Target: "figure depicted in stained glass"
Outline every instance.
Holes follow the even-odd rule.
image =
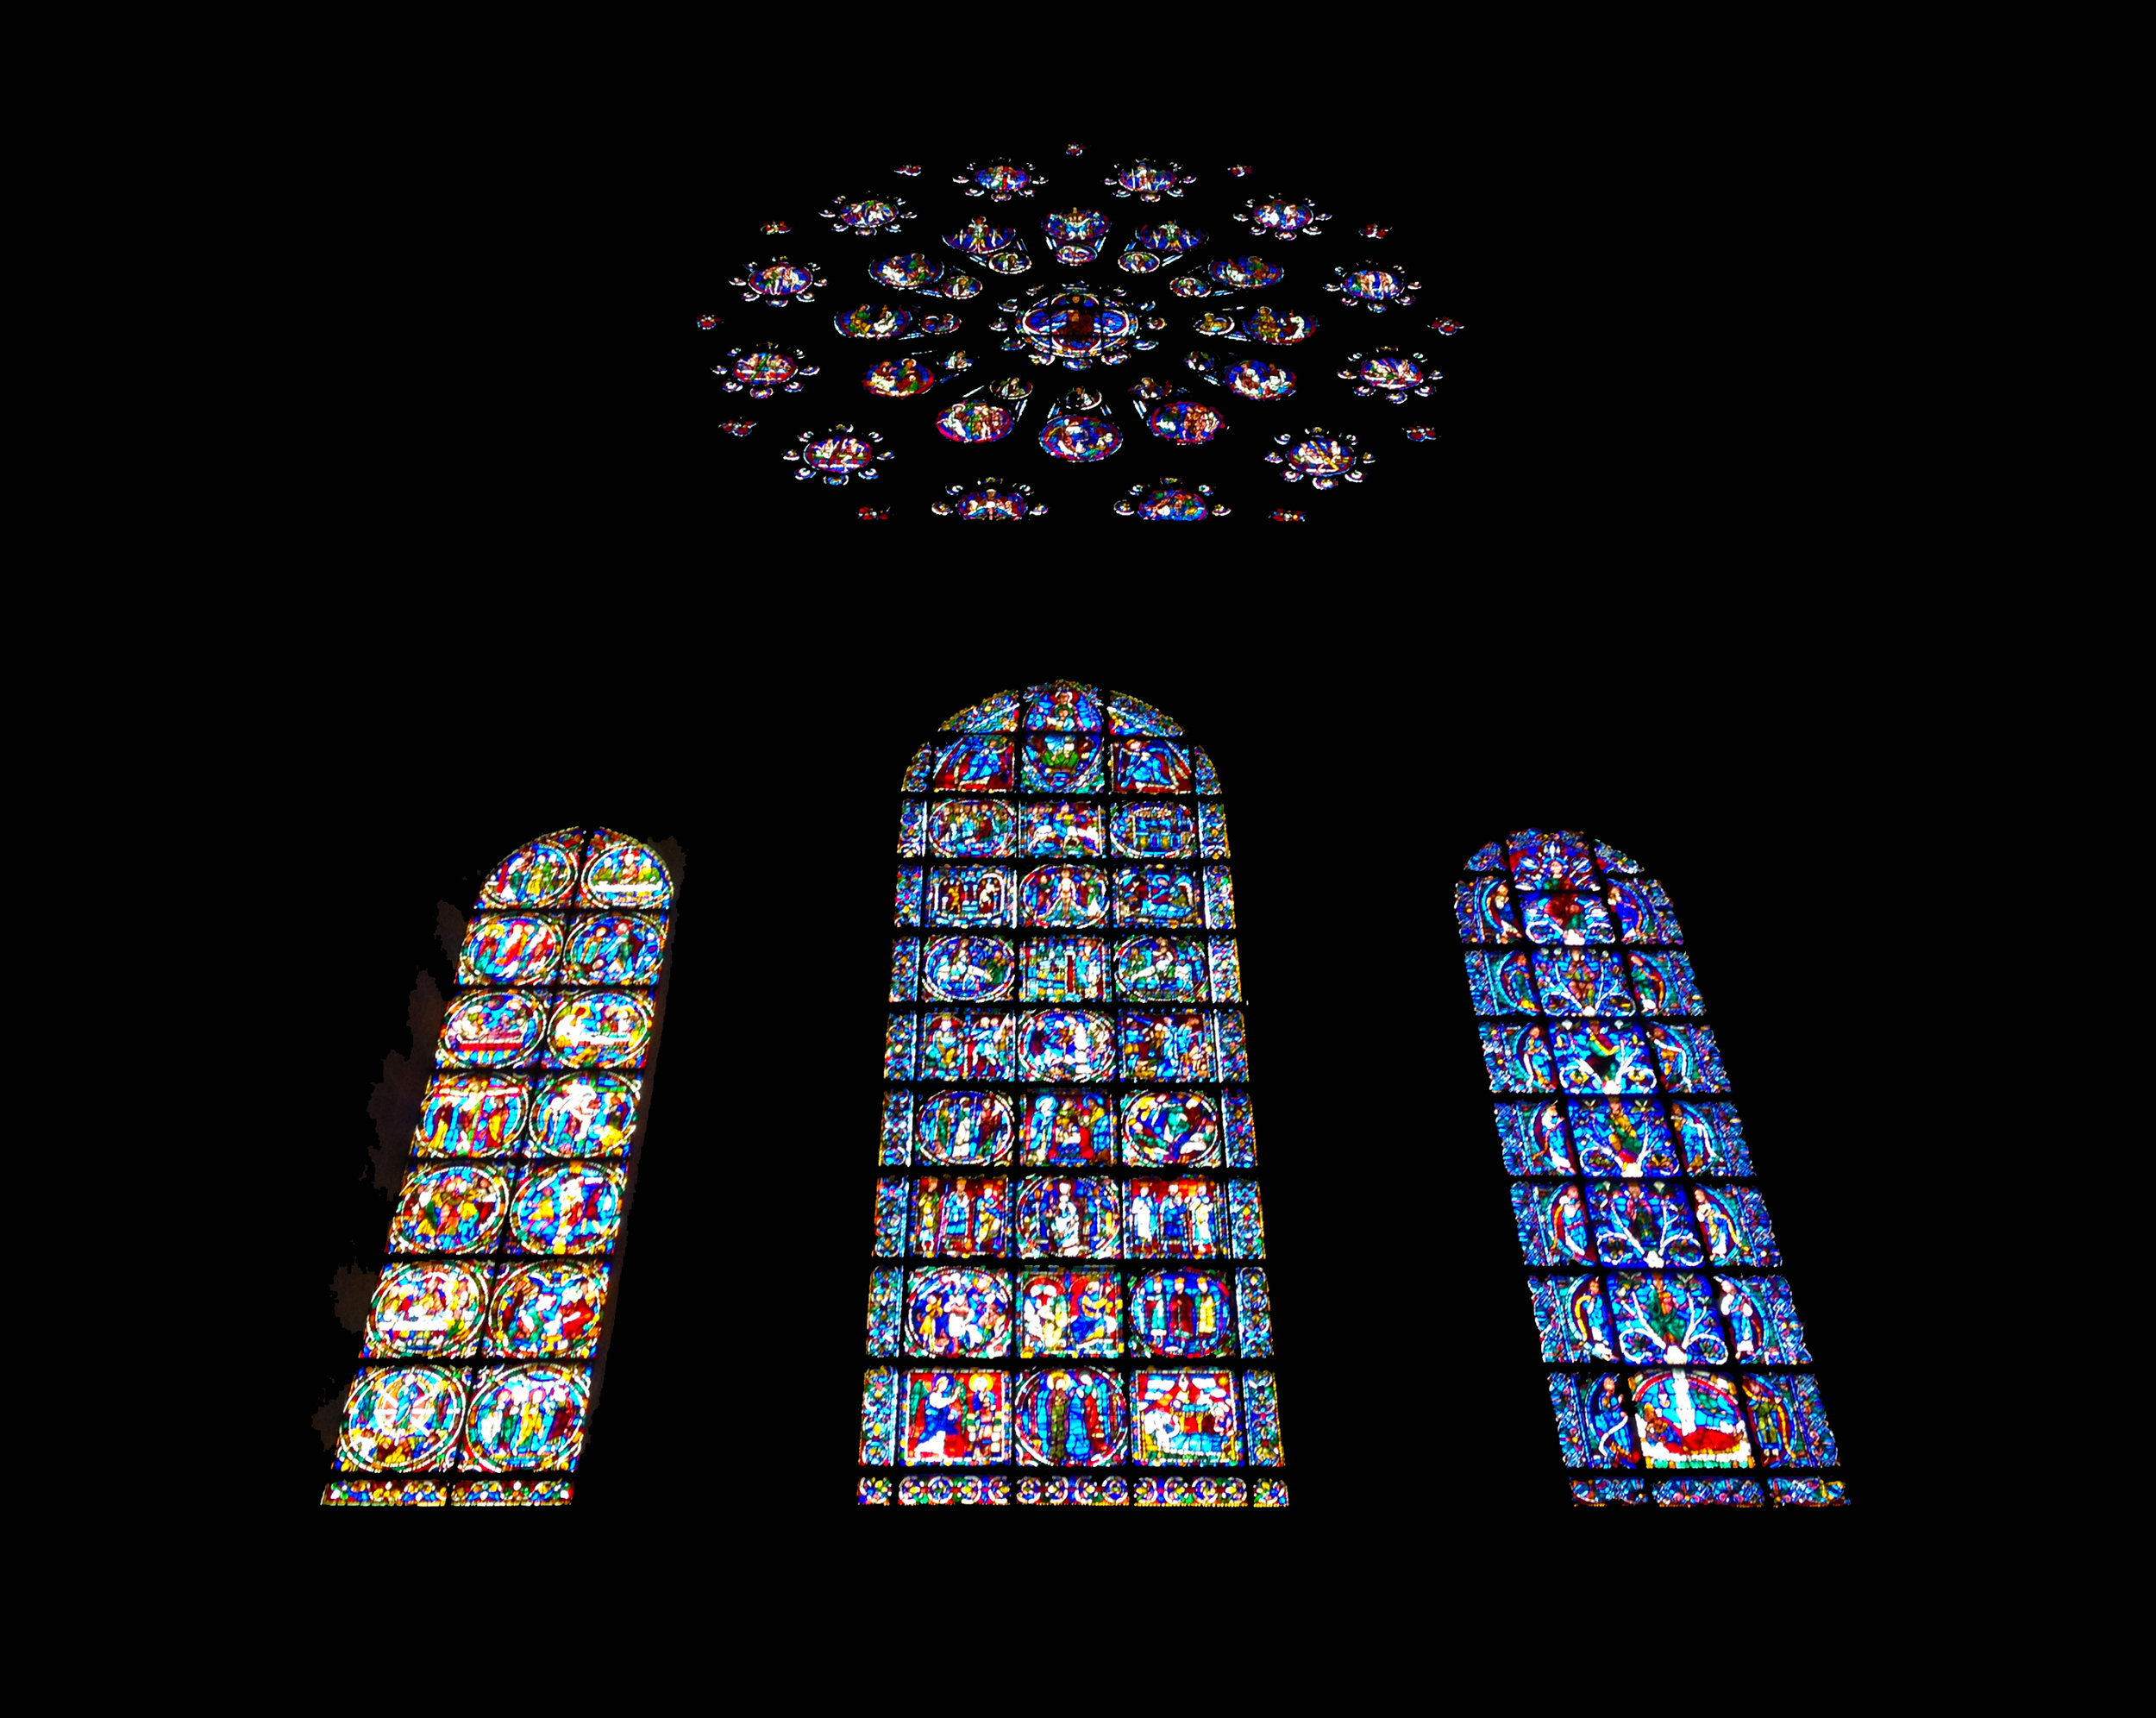
[[[1018,1255],[1023,1258],[1065,1257],[1112,1259],[1119,1257],[1122,1230],[1120,1188],[1112,1178],[1084,1176],[1030,1177],[1020,1182],[1017,1198]]]
[[[1023,743],[1023,786],[1030,790],[1063,793],[1100,792],[1103,785],[1103,743],[1099,734],[1052,731],[1028,732]]]
[[[925,994],[936,999],[960,1001],[974,1001],[1000,999],[1010,995],[1016,978],[1017,959],[1014,946],[1004,938],[962,936],[934,939],[924,947],[920,977]]]
[[[828,432],[803,431],[797,439],[804,445],[799,449],[790,449],[781,457],[789,461],[799,461],[803,467],[795,475],[804,481],[820,476],[829,486],[842,486],[855,475],[866,480],[879,476],[874,463],[891,460],[892,452],[876,453],[874,446],[884,439],[878,431],[856,432],[850,425],[841,424]]]
[[[923,252],[899,254],[878,260],[868,267],[869,278],[880,285],[960,301],[970,299],[981,293],[981,283],[977,277],[948,266],[943,261]]]
[[[1010,924],[1012,907],[1012,873],[1008,868],[988,865],[934,867],[929,874],[929,918],[933,925],[959,926],[1000,926]]]
[[[1018,197],[1031,197],[1037,188],[1048,181],[1030,161],[1023,162],[1006,158],[982,164],[971,164],[952,181],[967,187],[962,194],[970,198],[987,197],[999,204]]]
[[[437,1051],[437,1063],[445,1068],[526,1067],[537,1063],[545,1032],[548,998],[542,994],[502,991],[470,994],[454,1001],[445,1016]]]
[[[653,1006],[648,995],[629,990],[573,993],[560,1003],[548,1023],[545,1063],[555,1068],[632,1068],[641,1066],[654,1024]]]
[[[1150,350],[1155,343],[1142,335],[1165,327],[1165,320],[1151,314],[1151,302],[1131,303],[1122,287],[1111,287],[1097,292],[1081,284],[1058,286],[1044,283],[1000,305],[1002,314],[990,327],[1009,334],[1003,349],[1024,352],[1037,364],[1061,363],[1067,368],[1081,371],[1095,361],[1108,364],[1123,362],[1132,350]]]
[[[1088,1367],[1073,1367],[1020,1374],[1015,1389],[1014,1414],[1019,1461],[1043,1465],[1106,1466],[1123,1461],[1126,1439],[1121,1381],[1114,1373]]]
[[[486,1351],[489,1355],[525,1358],[584,1358],[594,1351],[607,1291],[609,1270],[605,1263],[583,1260],[505,1266],[487,1312]]]
[[[913,1183],[911,1251],[920,1257],[1003,1257],[1009,1254],[1008,1181],[1001,1176],[924,1176]]]
[[[1008,379],[988,386],[944,408],[935,420],[937,433],[945,439],[968,444],[992,442],[1007,436],[1021,420],[1031,386],[1016,379]]]
[[[863,389],[874,397],[887,398],[910,398],[926,392],[942,380],[970,367],[970,361],[963,352],[952,352],[939,359],[912,354],[884,360],[868,367],[861,379]]]
[[[1130,1305],[1132,1336],[1139,1352],[1160,1357],[1186,1358],[1222,1356],[1232,1357],[1235,1352],[1227,1285],[1220,1276],[1192,1271],[1156,1271],[1133,1280]]]
[[[850,232],[865,237],[900,231],[905,219],[906,199],[899,198],[887,198],[873,196],[849,198],[843,193],[833,200],[833,207],[818,211],[823,218],[834,222],[833,231],[843,235]]]
[[[1735,1381],[1718,1374],[1681,1368],[1635,1373],[1629,1381],[1639,1437],[1650,1468],[1694,1467],[1741,1467],[1750,1465],[1751,1450]]]
[[[485,1369],[475,1383],[464,1447],[464,1464],[486,1471],[573,1468],[580,1449],[590,1386],[590,1372],[583,1367],[539,1364]]]
[[[514,1251],[529,1253],[594,1255],[610,1251],[618,1229],[626,1172],[621,1168],[599,1163],[573,1162],[558,1165],[534,1165],[521,1175],[510,1208],[511,1245]]]
[[[819,373],[818,367],[809,363],[805,352],[781,348],[774,342],[748,348],[735,348],[726,354],[726,361],[713,367],[714,373],[724,378],[725,392],[747,392],[752,399],[768,399],[778,392],[799,392],[805,378]]]
[[[1697,1266],[1707,1262],[1680,1188],[1673,1183],[1659,1181],[1591,1183],[1589,1196],[1595,1226],[1596,1251],[1606,1263],[1642,1263],[1657,1270],[1669,1265]]]
[[[361,1351],[366,1358],[422,1358],[468,1356],[476,1352],[488,1295],[486,1268],[481,1263],[433,1260],[426,1263],[392,1263],[383,1270],[373,1293]]]
[[[1316,332],[1318,325],[1315,320],[1296,310],[1264,306],[1247,310],[1239,306],[1225,305],[1200,313],[1193,326],[1199,335],[1281,346],[1298,344]]]
[[[1135,1458],[1140,1465],[1234,1464],[1241,1457],[1233,1373],[1223,1371],[1138,1370],[1132,1376],[1131,1401],[1139,1434]]]
[[[1054,457],[1069,463],[1092,463],[1110,456],[1120,448],[1124,439],[1122,432],[1100,410],[1104,398],[1095,390],[1077,387],[1067,392],[1044,425],[1038,438],[1041,448]]]
[[[1323,223],[1332,218],[1308,198],[1273,197],[1261,201],[1250,198],[1244,205],[1251,211],[1247,218],[1253,236],[1269,236],[1283,241],[1292,241],[1300,236],[1315,236]]]
[[[1051,937],[1033,939],[1025,946],[1021,999],[1029,1001],[1067,1002],[1102,1001],[1108,998],[1107,945],[1102,939],[1088,937]]]
[[[1094,925],[1103,922],[1108,914],[1109,890],[1107,874],[1099,868],[1069,864],[1041,868],[1027,874],[1019,883],[1019,912],[1025,925],[1048,927]]]
[[[358,1373],[348,1396],[336,1451],[336,1467],[342,1470],[407,1471],[438,1469],[451,1466],[467,1401],[464,1379],[459,1372],[439,1365],[366,1369]]]
[[[1264,401],[1284,399],[1296,392],[1296,373],[1287,367],[1260,359],[1241,359],[1225,365],[1204,351],[1194,351],[1187,356],[1186,364],[1209,383],[1222,387],[1248,400]]]
[[[467,930],[460,960],[458,982],[461,985],[532,986],[544,983],[557,975],[564,944],[564,922],[555,916],[490,913],[475,916]]]
[[[1110,819],[1110,834],[1114,850],[1119,856],[1132,857],[1189,857],[1194,843],[1194,823],[1189,808],[1175,803],[1138,803],[1116,805]]]
[[[1000,1274],[951,1267],[909,1271],[905,1316],[906,1354],[926,1357],[999,1358],[1009,1352],[1012,1320],[1009,1278]]]
[[[1155,484],[1133,486],[1126,498],[1117,501],[1114,510],[1119,515],[1151,520],[1195,522],[1212,517],[1224,517],[1232,511],[1227,506],[1212,501],[1213,487],[1207,484],[1182,485],[1168,476]]]
[[[921,1101],[915,1123],[919,1156],[924,1162],[938,1164],[1004,1163],[1009,1162],[1015,1130],[1012,1107],[1008,1100],[994,1093],[964,1090],[939,1093]]]
[[[1263,257],[1251,255],[1219,260],[1207,266],[1204,277],[1212,287],[1237,291],[1260,290],[1285,279],[1285,269]]]
[[[950,486],[945,492],[956,500],[932,504],[931,511],[937,515],[980,521],[1013,520],[1045,515],[1047,505],[1032,501],[1032,486],[990,477],[977,486]]]
[[[1117,1357],[1122,1353],[1122,1297],[1117,1277],[1112,1272],[1054,1270],[1019,1273],[1017,1292],[1021,1320],[1020,1357]]]
[[[1205,242],[1206,235],[1171,218],[1157,223],[1138,226],[1117,263],[1121,268],[1134,273],[1149,273],[1181,260],[1182,254]]]
[[[917,315],[910,310],[879,303],[863,304],[833,316],[834,329],[847,338],[867,340],[912,339],[954,332],[962,325],[959,317],[947,314]]]
[[[1141,160],[1118,165],[1114,172],[1102,181],[1118,198],[1135,196],[1145,203],[1156,203],[1163,198],[1179,198],[1186,186],[1195,182],[1196,176],[1175,162]]]
[[[1340,482],[1360,483],[1364,476],[1362,468],[1374,462],[1376,455],[1365,453],[1357,457],[1357,437],[1351,434],[1328,432],[1315,425],[1298,436],[1287,433],[1275,438],[1277,444],[1288,448],[1287,455],[1267,454],[1267,462],[1283,465],[1282,476],[1289,483],[1308,479],[1313,490],[1329,490]]]
[[[1714,1297],[1704,1277],[1685,1274],[1616,1272],[1608,1278],[1608,1292],[1620,1351],[1626,1360],[1676,1365],[1725,1364],[1731,1357],[1714,1309]]]
[[[423,1095],[414,1144],[420,1157],[497,1157],[505,1154],[523,1134],[532,1104],[529,1082],[515,1075],[479,1074],[436,1074]]]
[[[1125,939],[1119,944],[1116,959],[1117,988],[1119,997],[1139,1000],[1177,999],[1206,1000],[1206,954],[1204,945],[1195,938],[1147,937]]]
[[[641,1083],[634,1075],[591,1071],[555,1076],[539,1082],[534,1091],[535,1106],[530,1132],[530,1149],[535,1155],[616,1157],[626,1154],[634,1128]]]
[[[1134,1258],[1209,1257],[1222,1255],[1227,1228],[1224,1201],[1216,1184],[1201,1179],[1133,1179],[1126,1185],[1128,1256]]]
[[[1345,302],[1380,314],[1391,305],[1407,307],[1414,302],[1411,294],[1420,290],[1420,283],[1404,280],[1397,271],[1367,261],[1334,269],[1336,281],[1326,285],[1325,291],[1338,293]]]
[[[798,264],[782,255],[767,263],[751,262],[744,266],[744,275],[732,279],[730,284],[745,288],[743,296],[745,302],[761,301],[779,309],[796,299],[802,303],[814,302],[813,290],[827,284],[812,264]]]
[[[1066,211],[1051,212],[1043,220],[1042,228],[1055,252],[1056,261],[1066,266],[1080,266],[1095,260],[1100,254],[1100,241],[1109,229],[1109,223],[1100,211],[1075,207]]]
[[[492,1251],[509,1198],[508,1184],[502,1173],[482,1164],[452,1164],[414,1170],[405,1182],[392,1226],[390,1251],[401,1253],[470,1254]]]
[[[655,981],[663,956],[666,927],[664,918],[611,913],[579,919],[572,925],[563,974],[564,981],[572,985],[649,986]]]
[[[914,1371],[905,1374],[905,1396],[900,1430],[900,1459],[906,1464],[993,1465],[1009,1459],[1010,1420],[1009,1377],[1000,1371]]]
[[[1110,1098],[1098,1093],[1075,1091],[1042,1091],[1032,1095],[1024,1107],[1022,1154],[1025,1163],[1036,1165],[1107,1166],[1112,1163],[1114,1141],[1113,1113]]]
[[[1441,373],[1432,367],[1426,355],[1420,353],[1407,354],[1389,346],[1367,355],[1351,353],[1339,377],[1357,383],[1354,392],[1360,397],[1377,397],[1398,405],[1411,395],[1427,397]]]

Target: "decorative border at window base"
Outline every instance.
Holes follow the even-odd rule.
[[[1635,1477],[1574,1477],[1569,1486],[1574,1505],[1593,1507],[1655,1504],[1663,1507],[1764,1507],[1770,1500],[1777,1507],[1847,1507],[1846,1482],[1832,1478],[1800,1477],[1768,1478],[1764,1491],[1758,1478],[1736,1476],[1661,1477],[1650,1489],[1647,1481]]]
[[[1132,1502],[1139,1507],[1242,1507],[1249,1502],[1248,1487],[1241,1478],[1145,1478],[1134,1482]]]
[[[512,1480],[493,1479],[446,1482],[438,1480],[339,1477],[327,1483],[321,1501],[323,1505],[369,1507],[517,1506],[562,1506],[573,1501],[573,1483],[567,1480]]]
[[[888,1478],[864,1477],[858,1482],[856,1502],[862,1505],[888,1506],[892,1501],[892,1483]]]
[[[900,1505],[933,1505],[962,1504],[1007,1505],[1011,1501],[1010,1479],[1006,1476],[910,1476],[900,1479],[898,1495]]]
[[[1126,1505],[1130,1500],[1129,1483],[1119,1477],[1084,1478],[1057,1476],[1045,1478],[1029,1477],[1019,1481],[1017,1501],[1023,1505]]]

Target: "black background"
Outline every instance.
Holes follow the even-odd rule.
[[[329,1464],[317,1417],[349,1381],[358,1340],[335,1317],[335,1273],[377,1266],[391,1207],[368,1104],[386,1055],[430,1054],[405,1037],[416,972],[448,991],[454,966],[437,938],[438,901],[467,909],[482,872],[521,839],[568,823],[603,823],[683,850],[678,932],[646,1149],[625,1232],[611,1350],[571,1511],[513,1513],[659,1549],[678,1531],[749,1532],[807,1557],[902,1517],[976,1518],[981,1511],[861,1511],[851,1502],[898,781],[912,749],[952,712],[1000,687],[1063,675],[1134,693],[1169,711],[1216,759],[1232,837],[1292,1503],[1286,1532],[1348,1555],[1435,1533],[1488,1538],[1568,1508],[1450,909],[1450,882],[1482,841],[1535,823],[1581,827],[1626,850],[1671,891],[1725,1055],[1857,1502],[1889,1510],[1921,1483],[1882,1389],[1880,1232],[1901,1221],[1909,1058],[1872,1050],[1889,1026],[1861,973],[1877,906],[1880,844],[1926,792],[1927,732],[1865,656],[1815,651],[1800,677],[1713,668],[1711,654],[1507,655],[1506,668],[1420,650],[1382,622],[1292,627],[1254,601],[1243,617],[1269,625],[1188,649],[1109,643],[848,645],[829,632],[807,653],[733,661],[711,706],[675,705],[633,745],[595,749],[565,728],[552,766],[485,785],[400,767],[374,777],[363,739],[323,732],[319,782],[285,785],[285,837],[342,855],[338,936],[314,947],[310,1029],[273,1082],[307,1221],[292,1226],[275,1317],[285,1334],[266,1384],[259,1502],[331,1535],[524,1533],[500,1512],[442,1512],[416,1531],[384,1526],[412,1514],[317,1508]],[[1117,1529],[1069,1526],[1067,1542],[1115,1545]],[[944,1518],[918,1534],[990,1532]]]

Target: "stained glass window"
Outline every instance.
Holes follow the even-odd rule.
[[[991,696],[954,715],[904,774],[897,844],[899,868],[874,1156],[864,1155],[871,1222],[856,1496],[862,1503],[1278,1507],[1288,1502],[1282,1384],[1268,1279],[1244,979],[1225,805],[1213,761],[1150,703],[1075,683],[1053,682]]]
[[[1573,831],[1521,830],[1481,849],[1455,886],[1456,914],[1475,1018],[1561,1459],[1575,1503],[1756,1507],[1845,1503],[1838,1449],[1726,1063],[1674,906],[1662,887],[1620,850]]]
[[[487,875],[467,930],[448,1003],[363,1335],[360,1366],[346,1394],[325,1505],[567,1505],[593,1409],[624,1208],[643,1141],[644,1099],[671,940],[674,881],[650,845],[604,829],[558,831],[518,847]]]

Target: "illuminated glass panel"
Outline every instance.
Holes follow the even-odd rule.
[[[899,848],[894,916],[864,1330],[868,1357],[893,1363],[866,1372],[856,1495],[863,1502],[1283,1506],[1281,1378],[1259,1191],[1239,925],[1218,773],[1171,719],[1143,701],[1069,680],[997,695],[955,715],[906,772]],[[514,1092],[470,1100],[472,1132],[514,1130]],[[1592,1246],[1589,1208],[1576,1193],[1579,1234]],[[474,1077],[530,1078],[515,1061]]]
[[[1575,1503],[1753,1507],[1846,1503],[1839,1452],[1752,1156],[1718,1037],[1668,893],[1618,849],[1570,831],[1521,831],[1479,850],[1455,888],[1456,920],[1537,1335],[1549,1396]],[[1599,1477],[1611,1468],[1651,1471],[1651,1482]]]

